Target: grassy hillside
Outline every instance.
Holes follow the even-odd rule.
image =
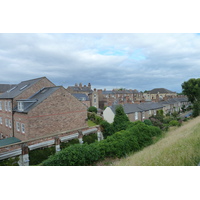
[[[200,117],[195,118],[183,124],[183,126],[167,132],[165,137],[156,143],[146,148],[139,152],[133,154],[126,158],[121,159],[112,163],[112,165],[117,166],[197,166],[200,161]]]

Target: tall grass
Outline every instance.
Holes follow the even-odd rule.
[[[197,166],[200,161],[200,117],[198,117],[186,123],[181,127],[177,128],[174,130],[168,132],[163,139],[139,152],[133,154],[128,157],[121,160],[113,163],[112,165],[125,166]]]

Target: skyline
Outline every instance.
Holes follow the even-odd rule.
[[[0,59],[1,65],[0,84],[16,84],[24,80],[32,79],[45,76],[57,85],[62,85],[65,87],[81,83],[84,85],[91,83],[93,89],[105,89],[109,90],[116,88],[136,89],[139,91],[150,90],[156,88],[164,88],[178,92],[182,92],[181,84],[191,78],[197,78],[200,71],[199,65],[200,63],[200,35],[191,33],[182,34],[178,33],[171,34],[167,33],[150,34],[146,33],[90,33],[69,33],[51,34],[41,33],[42,34],[32,33],[16,34],[12,33],[6,34],[0,33]]]

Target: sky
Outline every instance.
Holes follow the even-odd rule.
[[[154,88],[164,88],[181,93],[181,84],[191,78],[198,78],[200,73],[200,35],[191,33],[165,33],[126,33],[59,33],[39,33],[0,33],[0,83],[16,84],[24,80],[32,79],[45,76],[57,85],[62,85],[66,87],[79,83],[86,85],[90,82],[93,89],[110,89],[117,88],[136,89],[139,91],[150,90]]]

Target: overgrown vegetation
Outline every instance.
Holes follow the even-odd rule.
[[[137,151],[153,143],[153,137],[159,136],[162,132],[159,128],[152,126],[145,125],[144,123],[138,121],[133,123],[130,122],[126,130],[124,130],[117,132],[112,135],[107,137],[107,139],[97,142],[89,144],[86,143],[81,145],[73,145],[52,156],[41,164],[47,166],[74,166],[72,165],[80,166],[91,165],[100,160],[102,160],[107,157],[111,157],[115,158],[116,157],[120,158],[127,155],[128,153]]]
[[[97,108],[93,106],[92,106],[88,108],[88,112],[92,112],[97,113]]]

